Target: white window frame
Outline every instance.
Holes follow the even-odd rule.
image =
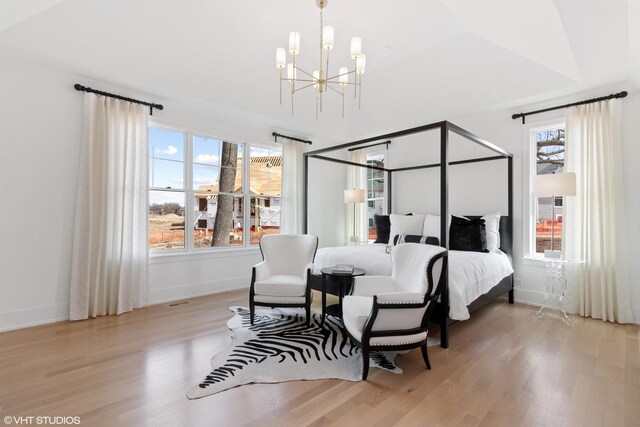
[[[538,122],[530,123],[523,128],[523,139],[527,147],[524,165],[523,196],[523,219],[524,217],[523,250],[524,258],[529,260],[538,261],[543,261],[544,254],[536,252],[535,247],[536,242],[535,237],[535,228],[537,216],[537,201],[533,194],[532,186],[533,178],[537,172],[537,145],[534,136],[536,132],[561,128],[566,129],[566,125],[564,117],[557,118]]]
[[[185,240],[183,249],[174,249],[162,251],[151,251],[149,248],[149,255],[154,256],[162,254],[183,254],[189,252],[187,234],[187,225],[189,220],[188,205],[188,196],[187,192],[188,176],[189,173],[187,169],[189,144],[188,145],[189,134],[185,129],[167,124],[152,124],[151,120],[147,124],[147,137],[151,127],[175,132],[179,132],[184,135],[183,146],[183,189],[169,189],[157,187],[151,187],[150,181],[147,186],[147,193],[154,191],[160,191],[180,193],[184,194],[184,206],[185,212],[184,216],[185,224],[184,228],[185,232]],[[150,171],[152,167],[151,161],[149,161],[147,173],[147,179],[149,179]],[[147,225],[149,222],[149,211],[147,207],[146,214]],[[148,159],[152,158],[149,152]],[[147,141],[147,146],[149,145],[149,141]],[[147,246],[148,244],[148,235],[147,237]]]
[[[259,250],[259,245],[251,245],[250,231],[251,211],[251,197],[249,185],[250,177],[250,147],[256,147],[273,150],[282,150],[282,146],[278,144],[260,141],[256,142],[244,142],[232,137],[220,136],[215,130],[198,128],[189,126],[182,126],[156,118],[148,121],[147,128],[158,128],[185,134],[184,149],[184,168],[183,173],[184,185],[182,190],[173,191],[185,193],[185,245],[184,249],[149,251],[149,258],[158,258],[180,256],[192,256],[197,259],[202,255],[221,253],[240,252],[255,252]],[[236,246],[222,246],[202,248],[195,248],[193,233],[189,233],[195,219],[194,202],[196,190],[193,189],[193,140],[196,136],[219,140],[242,145],[243,151],[242,179],[243,187],[241,197],[243,201],[243,244]],[[147,192],[154,190],[148,183]],[[148,222],[148,208],[147,210],[147,224]],[[149,169],[146,175],[149,176]]]

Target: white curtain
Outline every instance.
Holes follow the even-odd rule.
[[[303,199],[303,145],[299,142],[283,139],[282,145],[283,149],[282,193],[281,214],[281,234],[299,234],[302,232],[303,222],[302,207]]]
[[[365,203],[355,204],[355,217],[354,214],[354,204],[347,204],[346,209],[347,218],[346,225],[347,223],[346,237],[347,241],[354,237],[360,241],[364,241],[368,239],[367,206],[366,198],[367,182],[367,169],[362,167],[349,166],[347,185],[347,189],[365,189]],[[362,150],[356,150],[348,153],[348,161],[363,164],[367,164],[366,153]]]
[[[563,230],[563,250],[565,258],[584,262],[567,267],[568,293],[567,309],[584,316],[622,323],[633,322],[629,294],[629,281],[626,258],[625,217],[622,177],[622,151],[620,133],[621,113],[619,101],[612,100],[567,109],[566,126],[565,161],[566,171],[576,173],[576,197],[564,197],[566,221]]]
[[[147,181],[147,122],[146,107],[136,104],[87,93],[85,99],[84,132],[78,183],[71,283],[70,318],[76,320],[102,315],[119,314],[148,304],[148,281],[147,214],[148,204]]]

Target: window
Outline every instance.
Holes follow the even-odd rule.
[[[213,247],[244,247],[257,244],[262,234],[279,234],[282,161],[281,151],[273,149],[227,141],[210,136],[153,126],[149,130],[149,247],[152,252],[160,252],[200,250]],[[245,234],[245,224],[249,224],[250,234]]]
[[[531,192],[531,238],[531,244],[529,252],[534,257],[543,254],[545,250],[562,250],[563,205],[563,196],[557,196],[554,201],[552,197],[534,197]],[[534,175],[550,174],[563,172],[564,166],[565,131],[563,123],[542,128],[532,129],[530,133],[532,162],[531,167],[531,183]]]
[[[165,129],[149,128],[149,213],[148,218],[149,250],[166,249],[185,249],[185,148],[186,133]]]
[[[377,232],[375,227],[374,214],[382,215],[384,213],[385,195],[385,182],[384,171],[372,169],[367,169],[367,209],[368,231],[368,240],[375,240],[377,236]],[[385,158],[386,152],[383,151],[379,152],[371,152],[366,154],[367,165],[384,168]]]

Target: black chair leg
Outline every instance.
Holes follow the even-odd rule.
[[[305,308],[306,314],[306,326],[309,327],[310,327],[311,317],[311,308],[310,304],[307,304]]]
[[[428,356],[427,346],[426,342],[421,348],[423,359],[425,363],[426,367],[426,368],[430,370],[431,368]]]
[[[368,346],[363,345],[362,348],[363,366],[363,370],[362,379],[363,381],[367,380],[369,368],[369,350]]]
[[[252,326],[254,324],[255,306],[252,300],[250,300],[250,322]]]

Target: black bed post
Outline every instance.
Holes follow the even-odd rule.
[[[513,213],[513,157],[511,156],[507,158],[508,164],[508,210],[509,222],[508,226],[509,228],[509,235],[513,237],[513,224],[514,220]],[[512,273],[511,278],[511,288],[508,294],[508,298],[509,304],[514,304],[514,278]],[[513,254],[513,248],[512,251]]]
[[[387,193],[388,191],[387,200],[387,215],[391,214],[392,212],[392,171],[388,169],[387,174]]]
[[[449,165],[448,161],[449,135],[449,131],[448,122],[443,122],[440,128],[440,194],[441,240],[441,246],[448,250],[449,246],[449,241],[448,237],[449,231],[449,217],[448,194],[449,185],[448,184],[448,169]],[[448,348],[448,318],[449,306],[448,279],[449,275],[447,270],[444,279],[444,284],[441,295],[441,305],[443,309],[440,325],[441,347]]]
[[[308,163],[309,157],[305,154],[303,164],[303,224],[303,231],[302,229],[303,234],[308,234]]]

